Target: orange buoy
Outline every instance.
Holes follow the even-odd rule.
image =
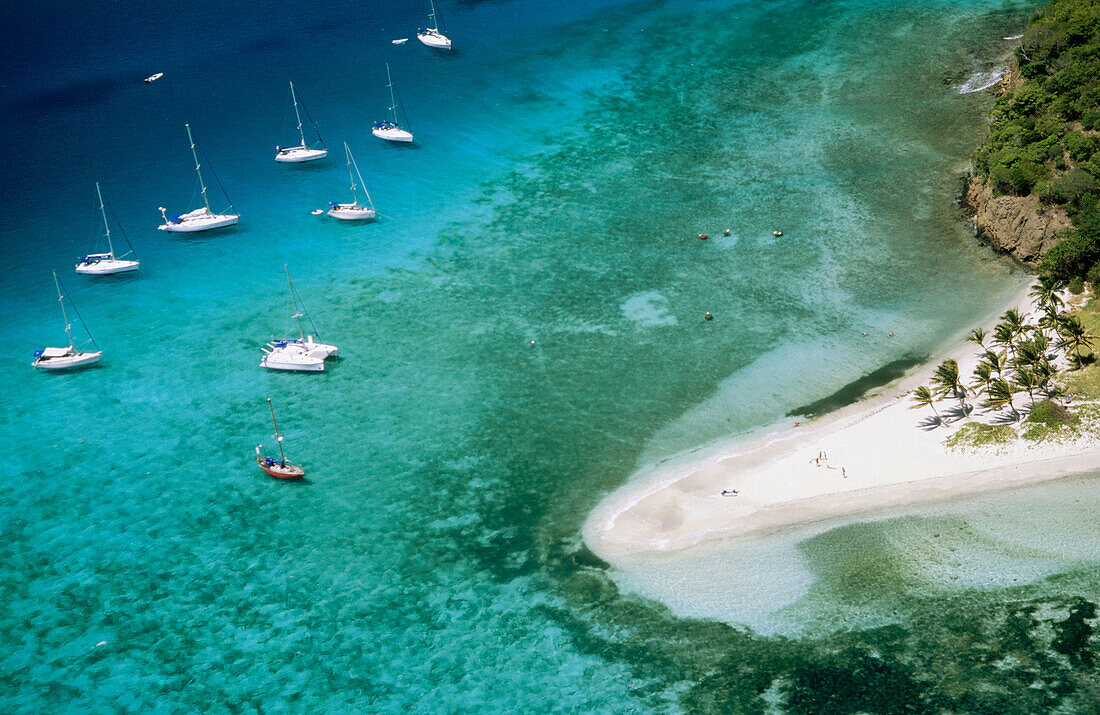
[[[700,233],[702,234],[698,234],[698,238],[702,239],[706,239],[708,238],[708,234],[704,233]]]

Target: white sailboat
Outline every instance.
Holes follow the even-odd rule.
[[[393,119],[376,122],[372,128],[372,134],[382,139],[393,142],[412,142],[414,138],[412,133],[400,127],[397,115],[397,104],[389,66],[386,62],[387,78],[391,99],[391,105],[387,111],[392,112]]]
[[[425,45],[434,48],[439,49],[450,50],[452,46],[451,40],[439,32],[439,23],[437,17],[437,13],[434,4],[434,0],[430,0],[431,6],[431,11],[429,15],[429,26],[425,29],[418,29],[417,34],[418,39]]]
[[[174,232],[194,232],[215,229],[233,225],[237,223],[240,215],[231,213],[218,214],[211,211],[207,193],[207,189],[203,180],[196,150],[189,124],[185,124],[187,131],[194,160],[196,172],[201,190],[204,206],[184,214],[167,217],[166,207],[158,207],[165,222],[157,229]],[[229,210],[232,211],[232,203]]]
[[[304,135],[303,125],[299,111],[299,103],[292,81],[290,81],[290,89],[297,121],[297,128],[302,143],[292,147],[277,147],[276,161],[284,163],[299,163],[313,161],[325,158],[329,153],[315,125],[310,117],[311,124],[316,135],[320,148],[307,146]],[[308,110],[306,110],[307,118],[309,118]]]
[[[376,216],[376,212],[348,145],[344,142],[346,153],[350,186],[353,196],[353,202],[349,203],[331,202],[327,214],[331,217],[343,220],[373,220]],[[358,177],[359,186],[362,186],[366,201],[366,205],[359,205],[356,177]]]
[[[75,267],[77,273],[88,275],[104,275],[138,270],[141,261],[134,259],[125,259],[134,252],[132,248],[129,252],[120,257],[115,257],[108,220],[106,216],[104,203],[99,183],[97,181],[96,186],[100,209],[105,229],[105,235],[109,249],[107,253],[91,253],[83,257]]]
[[[289,272],[288,266],[284,265],[287,277],[293,313],[289,318],[298,322],[298,338],[286,337],[280,340],[272,340],[262,349],[264,356],[261,361],[261,367],[278,370],[320,372],[324,370],[324,363],[327,358],[337,356],[338,346],[319,342],[315,338],[317,331],[295,291]],[[312,330],[311,334],[304,333],[303,317],[309,322]]]
[[[48,347],[35,351],[35,359],[31,366],[39,369],[60,370],[87,366],[99,361],[102,354],[89,334],[89,342],[98,349],[89,353],[77,349],[72,336],[71,326],[68,320],[64,305],[64,299],[59,280],[55,270],[53,274],[66,332],[69,339],[69,347]],[[87,329],[81,317],[81,323]],[[78,311],[76,316],[80,318]]]

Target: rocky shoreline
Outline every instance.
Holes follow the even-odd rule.
[[[1072,228],[1072,222],[1062,208],[1042,205],[1037,196],[995,196],[990,182],[977,176],[970,176],[965,182],[961,203],[972,218],[976,235],[980,241],[989,245],[996,251],[1009,254],[1028,267],[1034,268],[1042,256],[1062,240],[1058,232]],[[994,90],[1000,97],[1017,89],[1023,82],[1018,66],[1013,61],[1009,70]]]
[[[1025,265],[1034,268],[1042,256],[1061,240],[1059,232],[1072,228],[1072,222],[1062,208],[1043,206],[1037,196],[994,196],[989,182],[974,175],[967,181],[962,201],[971,214],[977,237],[998,252],[1008,253]]]

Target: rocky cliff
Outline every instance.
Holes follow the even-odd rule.
[[[1073,226],[1063,209],[1043,206],[1035,195],[1025,197],[1009,196],[994,197],[991,185],[979,177],[971,177],[964,191],[963,202],[972,212],[977,237],[998,251],[1011,254],[1018,260],[1033,267],[1046,252],[1060,241],[1055,233]],[[1018,67],[1013,61],[1004,77],[994,90],[1002,96],[1016,90],[1024,82]]]
[[[976,233],[980,240],[986,241],[997,251],[1008,253],[1027,265],[1035,266],[1042,255],[1059,242],[1056,232],[1072,228],[1072,223],[1064,211],[1059,208],[1042,206],[1037,196],[993,196],[992,187],[978,177],[972,177],[966,187],[964,200],[973,212],[973,217]]]

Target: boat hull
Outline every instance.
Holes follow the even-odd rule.
[[[103,259],[85,263],[85,262],[76,265],[75,270],[77,273],[87,275],[104,275],[135,271],[139,269],[140,261],[134,261],[114,259]]]
[[[443,35],[436,32],[424,32],[417,35],[419,41],[426,46],[436,49],[450,50],[452,46],[451,40]]]
[[[283,462],[276,461],[271,458],[257,457],[256,459],[260,469],[269,475],[278,479],[291,481],[296,480],[301,480],[304,476],[304,470],[292,464]]]
[[[405,130],[397,128],[376,128],[371,130],[373,135],[381,139],[392,142],[404,143],[408,143],[412,142],[414,138],[412,134]]]
[[[89,366],[99,361],[102,355],[102,351],[97,351],[88,353],[78,352],[56,357],[49,357],[43,356],[36,359],[31,365],[37,369],[50,370],[67,370]]]
[[[172,232],[197,232],[221,228],[237,224],[240,215],[210,214],[199,218],[190,218],[175,222],[170,221],[160,225],[157,229]]]
[[[313,149],[301,147],[294,147],[290,148],[280,148],[275,158],[275,162],[286,163],[303,163],[323,159],[327,157],[328,151],[324,149]]]
[[[312,372],[324,372],[324,359],[331,353],[326,348],[331,347],[335,353],[335,346],[327,346],[315,353],[311,352],[310,347],[297,341],[279,345],[269,344],[260,363],[261,367],[274,370]]]
[[[334,218],[347,221],[368,220],[374,220],[376,217],[376,210],[372,208],[341,204],[327,211],[327,215]]]

